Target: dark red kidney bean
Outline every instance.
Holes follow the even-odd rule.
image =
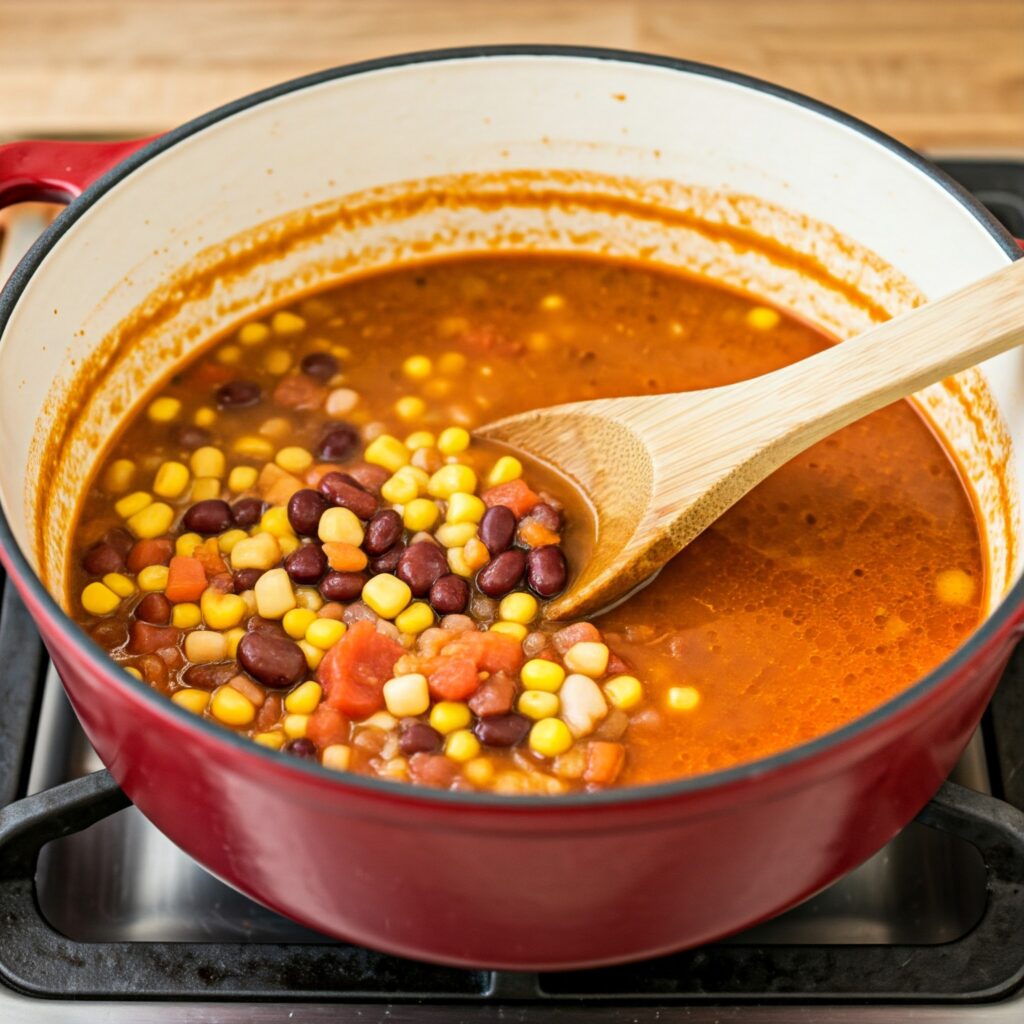
[[[333,427],[323,438],[316,449],[318,458],[329,461],[342,461],[348,458],[358,449],[360,442],[359,431],[353,426],[343,423]]]
[[[287,637],[282,624],[279,620],[273,620],[264,618],[258,615],[251,615],[246,622],[246,630],[249,632],[257,632],[264,633],[283,638]]]
[[[348,469],[348,474],[356,484],[374,495],[379,496],[381,488],[391,475],[387,470],[380,466],[368,463],[358,463]]]
[[[422,541],[409,545],[402,553],[395,570],[396,575],[409,586],[414,596],[420,597],[428,593],[435,581],[449,572],[446,556],[442,550],[433,543]]]
[[[253,589],[257,581],[263,574],[263,570],[252,568],[236,570],[232,575],[235,593],[240,593]]]
[[[370,519],[378,508],[378,499],[365,490],[351,477],[346,474],[333,472],[325,475],[319,483],[319,489],[334,506],[347,508],[359,518],[365,520]]]
[[[235,523],[240,528],[247,529],[259,522],[266,508],[266,503],[256,497],[245,497],[236,501],[231,507]]]
[[[303,759],[316,760],[317,756],[317,749],[314,743],[306,737],[300,737],[290,741],[283,746],[283,751],[289,755]]]
[[[530,730],[530,720],[516,712],[479,719],[473,727],[474,734],[482,744],[494,747],[512,747],[521,743]]]
[[[287,507],[287,513],[289,521],[298,535],[310,537],[316,536],[320,519],[330,505],[327,497],[321,492],[306,488],[295,492],[289,500]]]
[[[512,545],[516,529],[516,519],[514,514],[507,506],[497,505],[488,509],[481,520],[478,532],[479,537],[486,547],[492,558],[509,549]]]
[[[284,567],[290,578],[296,583],[304,585],[315,585],[328,569],[327,557],[317,543],[313,543],[301,546],[285,557]]]
[[[165,626],[170,622],[172,609],[169,601],[163,594],[154,592],[146,595],[135,608],[134,614],[137,619],[158,626]]]
[[[420,752],[432,752],[440,748],[442,741],[441,734],[430,726],[415,719],[403,719],[399,724],[399,746],[402,753],[407,757]]]
[[[233,523],[233,516],[231,508],[225,501],[218,499],[207,499],[192,505],[186,512],[182,521],[186,530],[207,535],[220,533],[228,529]]]
[[[85,572],[91,575],[100,576],[110,573],[119,573],[125,571],[126,565],[124,556],[111,543],[100,541],[92,545],[85,553],[80,563]]]
[[[534,506],[525,518],[536,521],[540,525],[555,533],[560,532],[562,525],[562,514],[552,506],[545,503],[541,503]]]
[[[520,549],[510,549],[496,556],[481,569],[476,578],[477,587],[486,595],[492,597],[501,597],[516,587],[522,578],[526,565],[526,555]]]
[[[187,686],[207,690],[212,690],[229,682],[239,671],[236,661],[202,664],[189,667],[182,675],[182,680]]]
[[[368,568],[372,574],[394,573],[405,549],[404,544],[400,543],[394,545],[381,554],[370,558]]]
[[[261,399],[261,389],[255,381],[235,380],[224,384],[216,392],[216,403],[218,408],[224,410],[242,409],[256,405]]]
[[[104,542],[108,543],[125,557],[135,544],[135,539],[126,529],[119,527],[114,527],[106,532],[101,539]]]
[[[187,425],[180,428],[177,435],[177,439],[182,448],[191,451],[211,444],[212,436],[209,431],[201,427],[193,425]]]
[[[247,632],[239,642],[237,652],[238,661],[251,676],[263,685],[274,688],[282,688],[294,685],[301,681],[307,670],[306,660],[302,651],[292,640],[275,636],[264,632]]]
[[[560,547],[556,545],[546,545],[531,550],[527,556],[527,583],[539,596],[549,598],[560,592],[566,585],[568,570],[565,557]]]
[[[376,512],[367,525],[362,546],[369,555],[380,555],[389,550],[402,539],[404,531],[403,520],[395,509],[387,509]]]
[[[319,590],[322,596],[329,601],[339,601],[343,602],[355,600],[361,594],[363,587],[370,577],[364,572],[341,572],[331,571],[320,581]]]
[[[121,619],[105,619],[88,628],[90,635],[96,643],[107,650],[111,650],[121,646],[125,643],[128,637],[128,631],[127,624]]]
[[[322,382],[328,381],[340,371],[339,363],[333,356],[325,352],[315,352],[307,355],[300,361],[300,368],[303,373]]]
[[[453,574],[439,576],[429,589],[429,603],[439,615],[459,614],[465,610],[470,598],[470,588],[465,580]]]
[[[128,652],[138,654],[149,654],[166,647],[174,647],[180,639],[182,631],[176,627],[151,625],[140,621],[133,621],[129,628]]]

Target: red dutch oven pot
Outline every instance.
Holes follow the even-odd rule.
[[[705,776],[596,794],[516,798],[434,791],[332,772],[268,751],[189,714],[117,669],[71,621],[40,579],[22,494],[32,466],[31,429],[46,405],[32,400],[34,363],[46,374],[49,348],[82,321],[85,338],[99,335],[82,311],[114,287],[134,287],[137,302],[190,253],[160,255],[162,224],[204,225],[207,245],[251,225],[304,203],[417,175],[521,167],[571,167],[644,176],[656,150],[662,175],[788,203],[857,238],[907,274],[929,296],[953,289],[1019,255],[1011,241],[980,206],[915,154],[858,122],[796,94],[719,69],[619,52],[536,47],[423,53],[337,69],[243,99],[156,139],[114,144],[22,143],[0,148],[0,204],[38,198],[72,201],[11,277],[0,298],[0,418],[3,563],[37,623],[85,731],[115,778],[142,812],[199,863],[247,895],[317,930],[389,952],[454,965],[547,969],[608,964],[698,945],[755,923],[798,903],[861,863],[904,827],[942,783],[977,725],[1019,632],[1023,587],[1008,570],[1005,595],[967,644],[899,697],[835,732],[770,758]],[[44,304],[61,329],[40,319]]]

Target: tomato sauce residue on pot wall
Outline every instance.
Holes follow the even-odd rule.
[[[779,470],[682,552],[649,587],[589,626],[546,625],[542,606],[565,575],[532,568],[541,549],[585,557],[586,516],[556,479],[501,462],[501,452],[464,441],[463,428],[533,407],[588,398],[702,388],[743,379],[806,357],[830,342],[810,326],[743,295],[639,264],[569,256],[464,257],[378,272],[325,291],[234,330],[173,378],[115,441],[81,509],[69,603],[82,624],[122,663],[182,704],[289,754],[318,758],[331,767],[438,786],[522,793],[640,783],[699,773],[763,757],[838,727],[892,697],[941,661],[978,625],[986,592],[984,556],[971,499],[950,456],[912,404],[898,402],[827,439]],[[398,559],[416,545],[435,545],[427,580]]]

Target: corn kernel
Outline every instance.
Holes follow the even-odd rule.
[[[119,573],[109,573],[103,576],[102,581],[106,586],[121,598],[128,597],[135,593],[136,589],[134,582],[128,577]]]
[[[221,347],[217,352],[216,357],[219,362],[225,365],[234,365],[240,362],[242,355],[242,350],[236,345],[228,345]]]
[[[332,507],[326,510],[321,517],[318,526],[318,536],[321,541],[327,543],[344,543],[358,547],[362,544],[364,537],[364,529],[358,517],[349,509]]]
[[[297,475],[304,473],[313,463],[313,455],[307,450],[299,446],[288,446],[280,450],[275,457],[276,464],[288,472]]]
[[[383,573],[372,577],[364,586],[362,592],[362,599],[372,610],[385,619],[392,619],[405,609],[411,599],[411,590],[407,584],[393,575]]]
[[[431,500],[424,498],[415,498],[406,504],[403,513],[403,522],[406,528],[415,532],[430,530],[439,518],[440,512],[436,504]]]
[[[520,695],[517,705],[518,712],[534,720],[539,720],[556,717],[560,708],[560,701],[557,694],[540,690],[527,690]]]
[[[520,672],[520,677],[525,688],[529,690],[540,690],[556,694],[564,681],[566,673],[562,666],[555,662],[544,659],[532,659],[524,664]]]
[[[254,742],[262,746],[275,750],[280,750],[284,744],[285,738],[283,732],[279,731],[274,731],[270,732],[263,732],[255,734],[253,737]]]
[[[227,644],[223,635],[219,632],[211,630],[194,630],[186,635],[184,646],[186,657],[193,663],[199,663],[221,661],[225,660],[227,655]]]
[[[284,702],[285,710],[291,714],[309,715],[314,712],[322,697],[322,687],[317,683],[311,680],[302,683],[285,697]]]
[[[435,619],[434,613],[429,604],[420,600],[411,604],[395,618],[395,625],[402,633],[417,634],[434,625]]]
[[[445,520],[449,523],[479,523],[486,511],[486,506],[480,498],[473,494],[461,492],[455,492],[449,497]]]
[[[484,787],[490,783],[494,776],[494,765],[487,757],[476,757],[463,764],[463,775],[468,781],[477,786]]]
[[[81,596],[81,603],[86,612],[95,616],[106,616],[110,614],[120,605],[121,599],[116,593],[104,584],[99,582],[92,582],[83,589]]]
[[[281,549],[277,538],[269,532],[259,532],[253,536],[237,542],[232,549],[231,554],[232,568],[237,570],[249,568],[264,570],[268,570],[276,565],[281,559]]]
[[[223,634],[226,640],[228,657],[233,659],[237,657],[237,651],[240,641],[246,634],[246,630],[239,626],[226,630]]]
[[[400,471],[384,482],[381,488],[381,496],[387,501],[394,505],[405,505],[417,498],[419,491],[416,479]]]
[[[134,678],[142,682],[144,678],[139,670],[131,666],[125,666],[123,670]]]
[[[117,459],[109,466],[104,475],[104,489],[110,494],[123,493],[131,484],[135,470],[135,463],[128,459]]]
[[[691,686],[670,687],[667,697],[667,702],[670,709],[677,711],[690,711],[697,707],[700,701],[700,694],[698,690]]]
[[[498,611],[501,619],[510,622],[528,624],[534,620],[538,612],[538,603],[534,597],[528,593],[516,592],[508,595],[501,600]]]
[[[475,735],[469,729],[461,729],[450,734],[445,742],[444,753],[453,760],[462,763],[472,760],[480,754],[481,746]]]
[[[565,305],[565,301],[564,297],[556,293],[551,293],[543,297],[539,304],[539,308],[544,311],[551,312],[561,310]]]
[[[270,330],[265,324],[255,321],[246,324],[241,327],[237,333],[237,338],[240,343],[244,345],[254,345],[264,342],[270,336]]]
[[[421,448],[429,448],[434,446],[436,441],[435,436],[431,431],[421,430],[411,434],[405,439],[404,444],[409,450],[413,452]]]
[[[175,542],[175,552],[177,556],[191,557],[197,548],[204,542],[202,537],[198,534],[193,532],[189,532],[180,535]]]
[[[161,592],[166,588],[169,572],[168,567],[161,565],[151,565],[140,570],[135,579],[140,590],[147,592]]]
[[[291,336],[302,332],[306,326],[306,321],[301,316],[287,311],[277,311],[271,319],[271,327],[274,333],[279,336]]]
[[[551,717],[539,720],[532,727],[528,738],[529,745],[532,749],[543,756],[551,758],[566,752],[573,745],[573,737],[566,724],[559,719]]]
[[[472,578],[476,570],[466,559],[463,547],[451,547],[446,551],[448,565],[451,572],[466,579]]]
[[[495,463],[487,477],[487,484],[492,487],[518,479],[522,476],[523,470],[521,462],[513,456],[506,455],[499,458]]]
[[[343,744],[331,744],[324,748],[321,757],[321,762],[324,767],[336,771],[344,771],[348,769],[351,755],[350,748]]]
[[[442,546],[450,548],[462,547],[473,537],[477,535],[477,524],[470,522],[463,523],[445,523],[436,530],[435,538]]]
[[[412,717],[425,713],[430,705],[430,696],[426,677],[418,673],[411,673],[390,678],[383,686],[383,695],[388,712],[397,718]]]
[[[248,698],[229,685],[223,685],[214,692],[210,705],[210,710],[214,717],[226,724],[236,726],[245,726],[252,722],[256,714],[256,708]]]
[[[938,573],[935,580],[935,592],[941,602],[952,605],[968,605],[974,597],[977,589],[976,581],[961,569],[950,569]]]
[[[609,649],[605,644],[597,642],[580,642],[572,646],[565,654],[563,658],[566,667],[570,672],[579,673],[594,678],[600,678],[606,671],[609,658]]]
[[[161,423],[168,423],[174,420],[179,415],[181,408],[181,403],[178,399],[170,397],[162,397],[152,401],[147,410],[147,415],[151,421]]]
[[[190,496],[192,502],[215,499],[220,498],[221,488],[221,481],[213,477],[203,477],[195,479]]]
[[[413,420],[423,416],[426,411],[426,404],[423,399],[417,396],[410,395],[401,397],[395,402],[394,409],[396,415],[400,418],[406,420]]]
[[[247,457],[264,461],[270,460],[274,453],[274,448],[270,441],[262,437],[254,435],[242,435],[235,440],[232,447],[237,454]]]
[[[449,701],[440,701],[431,708],[429,718],[429,724],[436,730],[444,735],[468,727],[472,719],[472,713],[465,703]]]
[[[221,450],[213,446],[203,446],[196,449],[190,457],[190,466],[193,474],[198,477],[213,477],[219,479],[223,478],[225,470],[225,456]]]
[[[227,630],[238,625],[249,612],[246,602],[241,595],[223,593],[211,587],[206,589],[200,597],[200,606],[203,620],[209,629],[220,630]]]
[[[429,398],[433,400],[440,400],[448,397],[454,388],[454,384],[451,380],[435,377],[425,381],[422,385],[422,392]]]
[[[244,492],[253,488],[257,482],[258,476],[258,472],[254,467],[244,466],[236,466],[231,471],[228,478],[228,487],[231,492],[236,494]]]
[[[276,568],[263,573],[254,586],[258,615],[268,619],[281,619],[285,613],[297,606],[291,581],[286,571],[282,568]]]
[[[447,428],[440,433],[437,442],[437,447],[443,455],[456,455],[465,451],[470,445],[470,434],[462,427],[455,426]]]
[[[427,378],[430,374],[432,370],[432,363],[430,359],[423,355],[415,355],[409,357],[403,361],[402,370],[405,376],[414,380],[422,380]]]
[[[114,504],[114,508],[118,515],[124,519],[128,519],[151,504],[153,499],[149,493],[138,491],[130,494],[120,499]]]
[[[781,320],[781,316],[777,311],[769,307],[759,306],[755,306],[748,311],[745,318],[747,325],[757,330],[769,330],[777,326]]]
[[[244,530],[236,528],[237,529],[229,530],[219,536],[217,540],[218,548],[223,553],[230,554],[239,542],[249,539],[248,535]]]
[[[371,442],[364,451],[364,460],[372,464],[379,465],[393,473],[403,466],[408,464],[410,455],[409,451],[401,441],[389,434],[382,434]]]
[[[527,635],[528,631],[526,626],[520,623],[507,621],[500,621],[491,625],[489,630],[504,635],[506,635],[520,642],[524,640]]]
[[[437,368],[440,373],[447,375],[456,375],[460,373],[465,369],[467,362],[467,358],[463,353],[455,351],[450,351],[442,354],[438,361]]]
[[[286,633],[294,640],[305,638],[307,627],[316,620],[315,612],[304,608],[296,607],[289,611],[283,616],[282,625]]]
[[[285,735],[290,739],[296,739],[305,737],[309,720],[309,716],[305,714],[289,714],[284,717],[282,724]]]
[[[172,613],[172,626],[183,629],[189,629],[198,626],[202,620],[201,610],[198,604],[190,602],[183,602],[173,606]]]
[[[435,498],[447,499],[457,492],[464,492],[471,495],[476,489],[477,483],[476,475],[470,467],[457,463],[444,466],[431,476],[428,486],[428,493]]]
[[[259,435],[279,441],[290,436],[293,432],[294,428],[290,420],[282,416],[277,417],[271,417],[266,420],[259,426]]]
[[[322,660],[326,652],[303,639],[296,642],[305,657],[307,665],[311,671],[315,671]]]
[[[604,693],[609,702],[614,706],[623,710],[628,710],[640,703],[643,697],[643,691],[640,681],[635,677],[627,675],[621,675],[613,678],[604,685]]]
[[[267,510],[261,518],[259,526],[261,531],[269,533],[276,538],[281,538],[287,536],[294,536],[294,531],[289,520],[286,506],[276,506]]]
[[[319,611],[324,605],[324,601],[322,597],[316,589],[312,587],[296,587],[296,599],[299,608],[306,609],[315,612]]]
[[[392,715],[386,711],[379,711],[360,721],[359,724],[360,728],[376,728],[388,732],[396,728],[398,724],[397,719]]]
[[[304,635],[306,641],[321,650],[326,651],[335,645],[344,635],[347,630],[346,623],[330,618],[316,618],[308,625]]]
[[[179,690],[172,694],[171,699],[174,703],[195,714],[202,714],[210,702],[210,695],[206,691],[195,688],[187,688]]]
[[[209,407],[200,407],[195,413],[193,417],[193,423],[197,426],[207,428],[213,425],[217,418],[215,410]]]

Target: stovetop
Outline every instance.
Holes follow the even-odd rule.
[[[1024,647],[1012,660],[988,715],[945,787],[914,823],[861,867],[800,907],[722,943],[646,962],[601,970],[541,974],[457,970],[413,962],[334,942],[262,908],[204,872],[131,807],[87,744],[15,590],[0,579],[0,924],[0,1022],[91,1021],[446,1021],[833,1021],[946,1020],[1024,1021],[1024,719]],[[1024,164],[959,161],[945,165],[992,209],[1017,237],[1024,237]],[[0,281],[50,215],[33,207],[12,218],[0,256]]]

